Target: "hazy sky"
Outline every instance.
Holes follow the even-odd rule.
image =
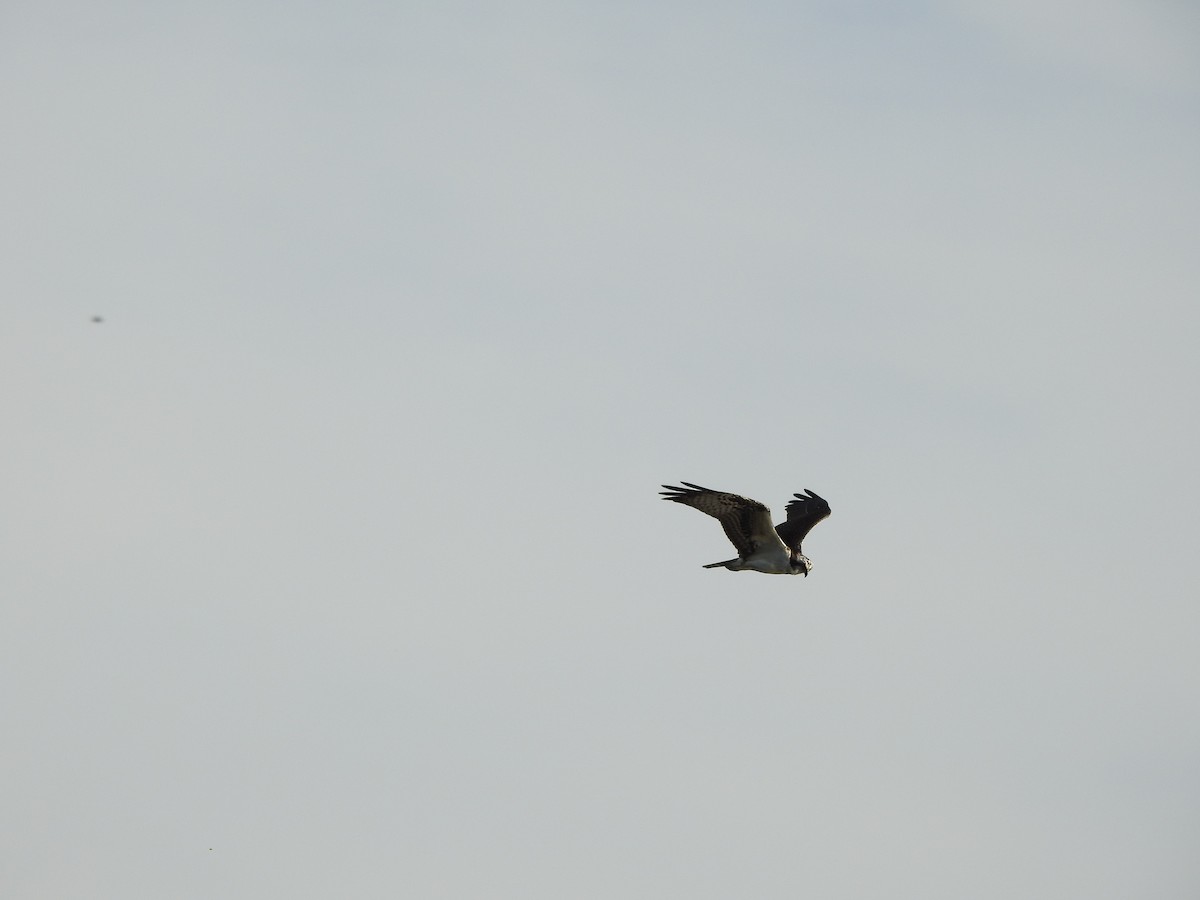
[[[1013,900],[1191,900],[1200,895],[1200,604],[1196,582],[1200,362],[1200,11],[1182,0],[747,3],[13,2],[0,13],[4,265],[0,272],[2,802],[0,876],[5,898],[432,898],[496,900]],[[731,553],[717,522],[657,498],[659,484],[684,479],[782,505],[794,490],[815,489],[835,510],[804,544],[816,567],[807,580],[700,568]]]

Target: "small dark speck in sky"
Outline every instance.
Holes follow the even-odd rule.
[[[93,316],[90,320],[94,323],[103,323],[104,319],[100,316]]]

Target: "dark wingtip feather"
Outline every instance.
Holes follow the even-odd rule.
[[[666,490],[659,492],[663,495],[663,499],[679,501],[686,497],[691,497],[701,493],[706,493],[715,494],[720,492],[685,481],[680,481],[681,486],[667,485],[662,485]]]

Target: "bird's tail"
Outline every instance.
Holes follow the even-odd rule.
[[[732,564],[739,562],[740,558],[733,559],[704,565],[703,568],[713,568],[722,567],[729,568],[731,563]]]

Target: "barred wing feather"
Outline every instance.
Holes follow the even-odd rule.
[[[743,558],[748,558],[765,546],[776,543],[780,540],[772,523],[770,509],[760,502],[735,494],[708,489],[686,482],[681,482],[682,487],[664,485],[663,498],[689,506],[718,519],[730,541]]]

